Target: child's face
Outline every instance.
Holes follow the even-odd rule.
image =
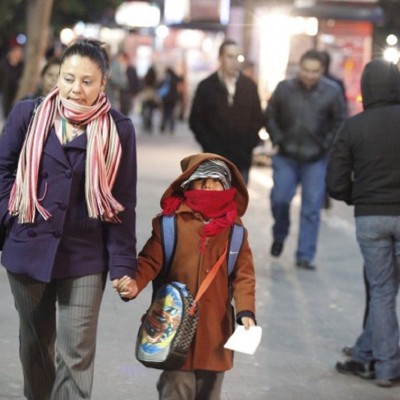
[[[191,182],[191,184],[190,188],[193,190],[209,190],[220,191],[224,190],[224,188],[222,184],[218,179],[212,178],[204,178],[202,179],[197,179]]]

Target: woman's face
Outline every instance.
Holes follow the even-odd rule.
[[[81,105],[90,106],[95,103],[101,91],[104,90],[106,80],[97,64],[87,57],[83,57],[79,55],[72,55],[64,60],[63,64],[61,66],[58,82],[60,96],[71,101],[73,101]]]
[[[224,188],[222,184],[218,179],[210,178],[206,178],[202,179],[199,179],[192,181],[190,188],[193,190],[209,190],[220,191],[224,190]]]

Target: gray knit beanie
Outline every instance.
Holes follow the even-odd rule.
[[[187,180],[182,183],[181,186],[183,190],[187,189],[192,181],[199,179],[211,178],[220,180],[225,190],[231,188],[231,173],[228,167],[224,161],[215,159],[216,160],[207,160],[200,164]]]

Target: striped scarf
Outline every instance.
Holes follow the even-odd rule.
[[[85,173],[85,196],[89,217],[115,223],[120,221],[117,214],[125,209],[111,194],[121,158],[121,146],[114,121],[109,115],[110,104],[103,92],[94,106],[83,106],[59,97],[59,87],[55,87],[45,98],[39,106],[31,119],[20,155],[15,181],[11,191],[9,202],[9,211],[11,215],[18,215],[19,223],[33,223],[35,219],[36,209],[46,221],[51,215],[40,203],[37,197],[38,173],[44,144],[54,122],[57,111],[64,118],[75,124],[86,125],[87,142]]]

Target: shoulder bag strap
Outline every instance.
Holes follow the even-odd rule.
[[[202,282],[199,288],[192,305],[190,309],[190,315],[193,316],[199,300],[208,288],[211,283],[215,277],[226,256],[228,245],[228,243],[227,243],[224,251],[205,278]]]

